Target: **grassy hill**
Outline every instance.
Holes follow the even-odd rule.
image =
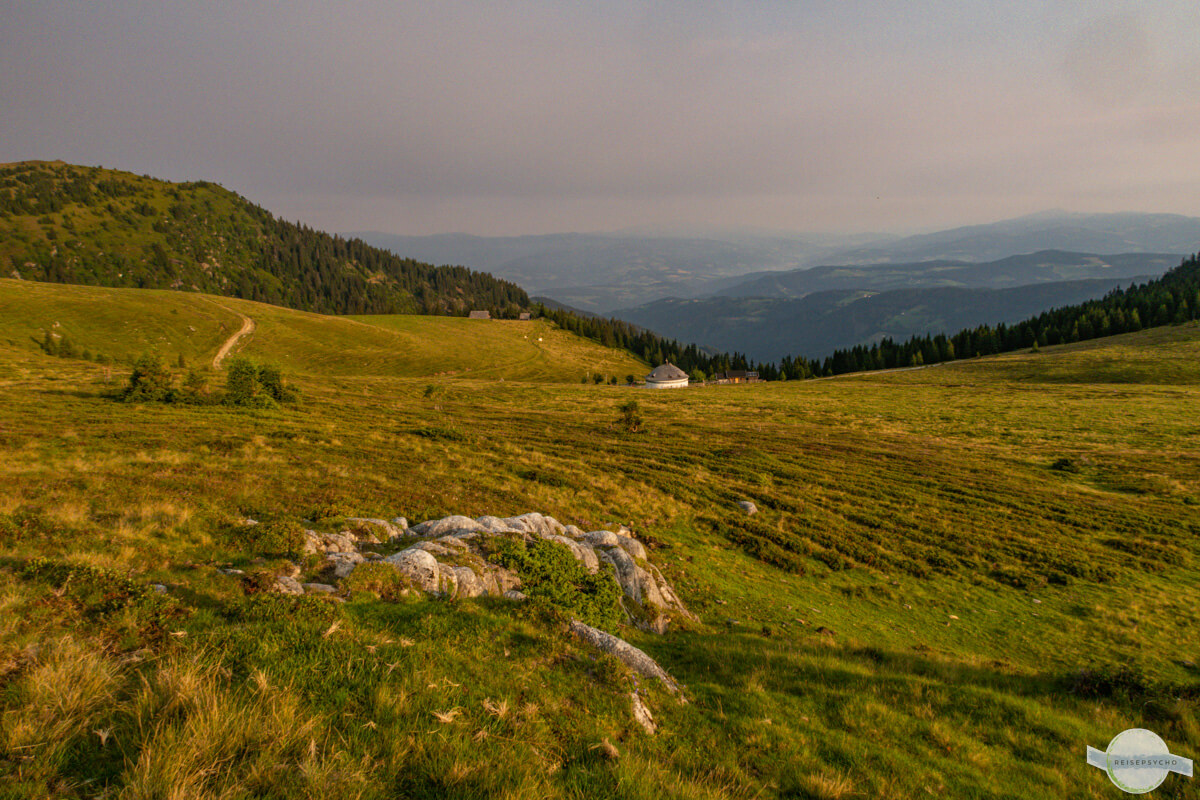
[[[595,374],[623,379],[629,374],[643,376],[648,367],[628,354],[561,331],[548,321],[470,320],[465,318],[410,315],[348,317],[326,316],[237,299],[159,290],[115,289],[0,279],[0,340],[18,348],[34,348],[48,333],[69,338],[78,349],[126,363],[142,353],[153,353],[174,364],[181,354],[186,364],[208,365],[224,342],[240,329],[244,316],[255,322],[255,333],[237,343],[235,352],[279,365],[290,374],[412,377],[454,375],[493,379],[575,382]]]
[[[1092,798],[1112,793],[1107,777],[1084,764],[1083,752],[1129,727],[1149,727],[1185,756],[1200,751],[1196,625],[1200,620],[1200,477],[1196,324],[919,370],[666,393],[493,379],[491,358],[520,367],[516,323],[439,329],[406,317],[336,321],[221,299],[227,314],[193,296],[128,294],[148,317],[179,322],[133,329],[123,316],[94,322],[92,309],[127,303],[124,293],[6,281],[0,288],[0,777],[17,797],[188,796],[511,797]],[[370,516],[544,512],[587,529],[619,521],[632,525],[701,622],[660,636],[619,629],[685,685],[686,705],[643,683],[660,732],[646,736],[628,714],[632,675],[569,638],[559,620],[500,601],[381,600],[362,593],[343,605],[248,598],[218,567],[268,567],[232,521],[310,518],[321,509]],[[125,404],[110,399],[103,366],[44,355],[30,339],[55,320],[81,340],[93,334],[205,359],[243,313],[260,322],[245,351],[287,362],[304,402],[275,410]],[[414,348],[433,331],[497,339],[430,345],[411,372],[392,372],[387,340]],[[616,406],[634,397],[641,406],[646,433],[625,432]],[[1172,775],[1158,796],[1187,797],[1192,785]],[[528,367],[528,377],[556,376],[558,355]],[[61,563],[108,569],[66,581]],[[452,381],[427,378],[449,361],[463,369]],[[744,498],[759,506],[748,518],[733,503]]]
[[[172,183],[120,171],[55,162],[32,161],[0,165],[0,276],[73,284],[170,289],[238,297],[323,313],[447,313],[465,315],[468,310],[485,308],[512,318],[530,303],[524,291],[512,283],[460,267],[437,267],[394,255],[354,239],[347,240],[282,220],[230,191],[209,182]]]

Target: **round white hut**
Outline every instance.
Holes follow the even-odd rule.
[[[687,374],[680,368],[668,362],[655,368],[645,379],[645,387],[651,389],[662,389],[687,388],[689,380]]]

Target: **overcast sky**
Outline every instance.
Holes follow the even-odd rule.
[[[1079,211],[1164,211],[1200,216],[1200,14],[1194,0],[1174,2],[908,0],[700,2],[309,2],[126,0],[0,0],[0,162],[57,158],[167,178],[214,180],[279,214],[330,231],[537,233],[687,224],[841,231],[929,229],[1058,208]]]

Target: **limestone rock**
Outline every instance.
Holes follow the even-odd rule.
[[[678,692],[679,688],[674,679],[644,652],[621,639],[576,620],[570,624],[570,631],[583,641],[606,653],[612,654],[634,671],[644,676],[661,680],[671,692]]]
[[[615,576],[625,595],[636,602],[645,605],[651,603],[660,607],[666,604],[652,576],[636,563],[626,551],[619,547],[614,547],[597,550],[599,557],[612,566]]]
[[[636,691],[631,693],[632,708],[632,712],[634,719],[648,734],[653,735],[657,728],[649,709]]]
[[[430,553],[436,556],[443,556],[448,555],[449,551],[445,546],[437,542],[431,541],[425,541],[412,545],[411,549],[420,549]]]
[[[511,590],[505,591],[502,596],[506,599],[519,602],[525,601],[529,598],[525,594],[512,588]]]
[[[409,529],[410,533],[417,535],[437,537],[442,536],[458,531],[476,531],[483,530],[483,525],[470,518],[459,515],[453,515],[437,520],[426,521]]]
[[[486,515],[477,518],[476,520],[485,531],[492,533],[506,533],[514,531],[503,519],[493,516]]]
[[[352,517],[346,519],[346,522],[360,528],[372,528],[376,529],[377,537],[376,541],[382,540],[390,540],[398,537],[402,535],[402,530],[390,523],[382,519],[370,518],[362,518]],[[359,536],[360,539],[372,537]]]
[[[314,583],[304,583],[302,586],[306,593],[315,594],[319,593],[326,594],[332,594],[337,592],[336,587],[328,584]]]
[[[443,537],[430,544],[436,544],[447,551],[466,552],[471,549],[466,537],[478,538],[478,534],[467,534],[465,535],[452,535]]]
[[[753,515],[757,513],[757,508],[752,501],[737,501],[738,506],[746,515]]]
[[[357,552],[357,545],[353,537],[350,536],[348,531],[339,533],[321,534],[321,546],[325,553],[353,553]]]
[[[286,576],[281,576],[276,579],[273,590],[280,593],[291,595],[304,595],[304,590],[301,584],[293,578]]]
[[[567,528],[552,517],[548,517],[536,512],[530,512],[514,517],[506,518],[502,521],[513,530],[528,533],[543,539],[555,535],[561,535]]]
[[[352,553],[334,553],[327,555],[327,561],[332,563],[334,575],[340,579],[347,577],[351,574],[357,565],[365,560],[364,556],[356,552]]]
[[[635,539],[630,537],[617,537],[617,544],[630,555],[636,559],[640,559],[644,561],[648,560],[649,556],[646,549],[642,543]]]
[[[386,558],[383,561],[393,564],[399,572],[412,580],[417,587],[426,591],[439,591],[439,566],[433,555],[423,550],[409,548]]]
[[[550,535],[547,540],[560,542],[570,549],[576,560],[581,562],[591,574],[595,574],[599,569],[599,561],[595,551],[591,546],[585,543],[581,543],[562,535]]]
[[[407,532],[409,529],[409,525],[408,520],[404,517],[400,516],[392,519],[391,524],[401,532]]]
[[[614,532],[599,530],[581,534],[580,539],[594,546],[603,546],[610,547],[619,545],[620,540]]]
[[[477,597],[488,593],[484,584],[470,567],[445,565],[438,565],[443,574],[451,570],[456,575],[457,597]]]
[[[572,524],[567,524],[564,529],[564,535],[574,538],[581,538],[584,534],[583,530]]]

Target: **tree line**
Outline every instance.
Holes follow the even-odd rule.
[[[801,359],[791,360],[792,368],[818,375],[834,375],[852,372],[909,367],[1087,340],[1200,319],[1200,255],[1193,255],[1158,279],[1111,291],[1102,298],[1047,311],[1015,324],[982,325],[953,334],[914,336],[902,343],[886,338],[871,346],[861,345],[836,351],[819,364]],[[808,377],[802,374],[788,374],[788,377]]]
[[[730,370],[756,370],[762,380],[795,380],[865,371],[910,367],[1086,340],[1200,319],[1200,255],[1193,255],[1158,279],[1110,292],[1103,298],[1047,311],[1015,324],[982,325],[950,335],[944,333],[915,336],[900,343],[888,337],[875,344],[840,349],[822,360],[790,355],[777,362],[755,362],[740,353],[712,353],[665,338],[621,320],[580,316],[568,311],[535,305],[536,313],[551,320],[564,329],[609,346],[623,348],[653,365],[670,361],[690,373],[698,371],[708,376]]]

